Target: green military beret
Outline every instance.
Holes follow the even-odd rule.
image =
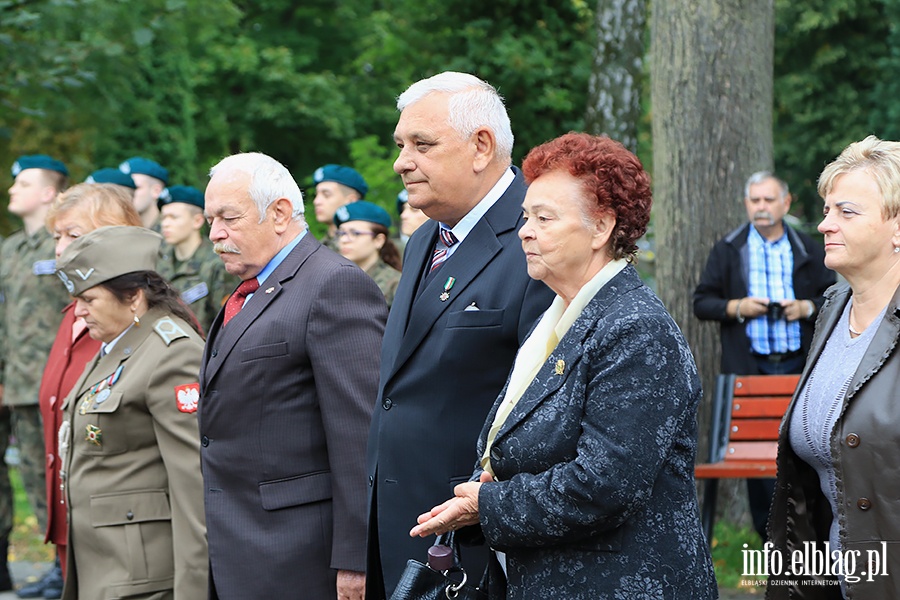
[[[386,210],[370,202],[362,201],[363,200],[347,204],[337,209],[333,218],[335,225],[339,226],[349,221],[365,221],[383,225],[389,229],[391,225],[391,218]]]
[[[117,169],[111,168],[104,168],[93,172],[85,179],[85,183],[106,183],[118,185],[132,189],[136,189],[136,186],[131,176]]]
[[[176,203],[183,203],[193,205],[203,209],[205,205],[203,192],[191,186],[175,185],[164,189],[160,195],[157,202],[159,208],[167,204]]]
[[[64,250],[57,262],[57,273],[71,295],[76,296],[99,284],[125,274],[140,271],[155,271],[162,239],[160,235],[148,229],[140,227],[118,226],[105,226],[92,231],[76,240]]]
[[[64,163],[47,155],[25,155],[18,158],[13,164],[11,170],[12,176],[15,177],[22,171],[29,169],[44,169],[58,172],[65,176],[70,175]]]
[[[327,181],[333,181],[351,188],[357,191],[364,198],[368,190],[368,186],[361,174],[352,168],[346,166],[334,164],[329,164],[317,169],[313,175],[313,180],[315,184]]]
[[[166,185],[168,182],[168,171],[155,161],[141,157],[133,157],[126,160],[119,165],[119,170],[127,174],[141,174],[153,177],[161,181]]]

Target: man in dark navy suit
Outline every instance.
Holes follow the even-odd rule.
[[[518,348],[539,315],[548,307],[553,295],[542,283],[530,280],[517,232],[522,223],[522,204],[526,188],[520,171],[510,165],[513,137],[503,101],[492,86],[469,74],[446,72],[415,83],[398,98],[399,120],[393,136],[401,152],[393,166],[404,182],[410,206],[423,210],[432,220],[414,232],[406,248],[403,273],[385,331],[378,398],[369,439],[367,462],[370,490],[367,577],[367,599],[378,600],[391,595],[409,558],[424,560],[432,540],[414,539],[408,535],[423,507],[434,506],[452,495],[454,485],[469,480],[477,460],[475,443],[486,416],[504,384]],[[476,580],[485,566],[486,552],[465,549],[463,559],[467,569]]]

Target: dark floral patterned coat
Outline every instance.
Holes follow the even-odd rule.
[[[511,599],[622,600],[664,599],[699,600],[718,597],[708,545],[701,529],[693,474],[697,432],[696,415],[701,392],[695,363],[682,334],[657,297],[640,280],[634,268],[629,265],[598,292],[554,350],[499,431],[491,450],[491,463],[499,481],[482,485],[479,495],[480,524],[488,545],[507,554],[507,597]],[[500,399],[488,416],[478,444],[480,457]]]

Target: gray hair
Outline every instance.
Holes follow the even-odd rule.
[[[237,171],[248,174],[250,178],[248,193],[258,208],[260,224],[264,221],[266,210],[273,202],[280,198],[286,198],[291,201],[293,209],[291,218],[296,221],[302,219],[304,212],[303,196],[299,187],[286,167],[270,156],[260,153],[240,153],[225,157],[210,169],[209,174],[211,178],[220,170],[228,172]]]
[[[469,138],[479,127],[486,127],[492,131],[497,141],[496,158],[510,161],[514,140],[509,118],[501,96],[493,86],[471,74],[447,71],[419,81],[413,84],[397,98],[397,109],[401,111],[432,93],[445,93],[450,95],[449,104],[449,124],[464,138]]]
[[[764,170],[753,173],[748,179],[745,185],[745,189],[744,198],[750,198],[750,187],[764,182],[770,179],[774,180],[779,186],[781,190],[781,195],[782,199],[787,197],[789,193],[789,187],[787,183],[769,171]]]

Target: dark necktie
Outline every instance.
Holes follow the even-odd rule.
[[[248,295],[255,293],[259,287],[259,283],[255,277],[242,282],[228,299],[226,303],[223,324],[223,328],[242,308]]]

